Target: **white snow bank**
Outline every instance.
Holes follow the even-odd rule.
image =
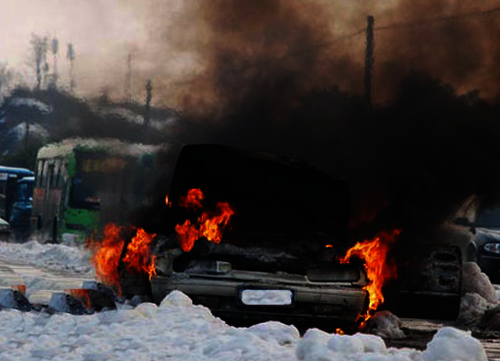
[[[487,361],[486,353],[478,340],[471,337],[470,334],[451,327],[446,327],[439,330],[438,331],[431,342],[427,345],[427,349],[422,354],[422,361],[443,361],[447,360],[462,361]]]
[[[42,113],[46,114],[51,112],[52,110],[50,106],[43,102],[33,98],[15,98],[10,101],[10,106],[18,107],[21,106],[25,106],[35,108]]]
[[[22,244],[14,243],[0,242],[0,261],[18,264],[28,264],[54,271],[59,271],[90,274],[92,268],[89,262],[90,254],[83,249],[59,244],[41,244],[35,241],[30,241]]]
[[[493,303],[497,301],[497,295],[495,291],[495,287],[491,283],[487,275],[481,271],[480,267],[474,262],[464,262],[462,269],[462,296],[468,293],[474,293],[478,294],[486,300]]]
[[[88,361],[112,360],[215,360],[219,361],[252,360],[287,361],[291,360],[318,361],[336,360],[357,361],[420,361],[457,360],[480,361],[487,360],[482,346],[468,333],[451,328],[442,328],[424,352],[408,349],[387,348],[383,340],[377,336],[360,334],[345,336],[331,334],[315,329],[308,330],[302,339],[296,328],[276,322],[269,322],[246,328],[235,328],[214,317],[207,308],[193,305],[188,297],[179,292],[173,292],[159,305],[144,303],[131,310],[117,310],[82,316],[63,314],[24,313],[13,310],[0,310],[0,361],[27,361],[44,359],[57,361],[68,360]]]

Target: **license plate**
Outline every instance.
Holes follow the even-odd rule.
[[[281,289],[279,290],[265,289],[267,290],[259,289],[245,289],[241,291],[240,296],[241,301],[246,305],[268,305],[272,306],[277,305],[291,305],[293,298],[293,292],[289,290],[285,290]]]

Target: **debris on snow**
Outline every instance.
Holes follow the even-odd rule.
[[[382,337],[382,338],[393,339],[398,339],[406,337],[404,333],[401,329],[402,324],[399,318],[389,311],[385,310],[377,312],[369,319],[367,321],[363,329],[364,332]]]

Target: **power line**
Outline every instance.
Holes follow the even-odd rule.
[[[500,13],[500,7],[490,9],[472,12],[453,15],[420,20],[416,21],[396,23],[390,24],[383,26],[376,27],[374,30],[385,30],[402,28],[407,27],[414,27],[426,25],[430,24],[450,21],[457,20],[479,16],[484,16],[491,15],[496,13]]]
[[[394,23],[373,28],[374,31],[379,31],[402,28],[409,27],[415,27],[444,22],[465,19],[478,16],[486,16],[498,13],[500,13],[500,7],[496,7],[490,9],[471,12],[453,15],[437,17],[433,18],[407,22]],[[284,54],[274,60],[281,60],[310,53],[315,50],[331,46],[341,41],[351,39],[366,33],[366,28],[363,28],[351,33],[339,36],[332,40],[312,45],[307,48]],[[230,71],[231,74],[239,73],[252,68],[257,68],[261,67],[263,62],[269,61],[269,59],[262,61],[256,61],[240,65],[239,67]],[[192,79],[179,82],[175,82],[175,85],[183,85],[191,83],[199,77],[196,77]]]

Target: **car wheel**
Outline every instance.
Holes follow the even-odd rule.
[[[475,244],[474,243],[470,243],[467,247],[465,258],[465,261],[470,262],[477,262],[477,248]]]

